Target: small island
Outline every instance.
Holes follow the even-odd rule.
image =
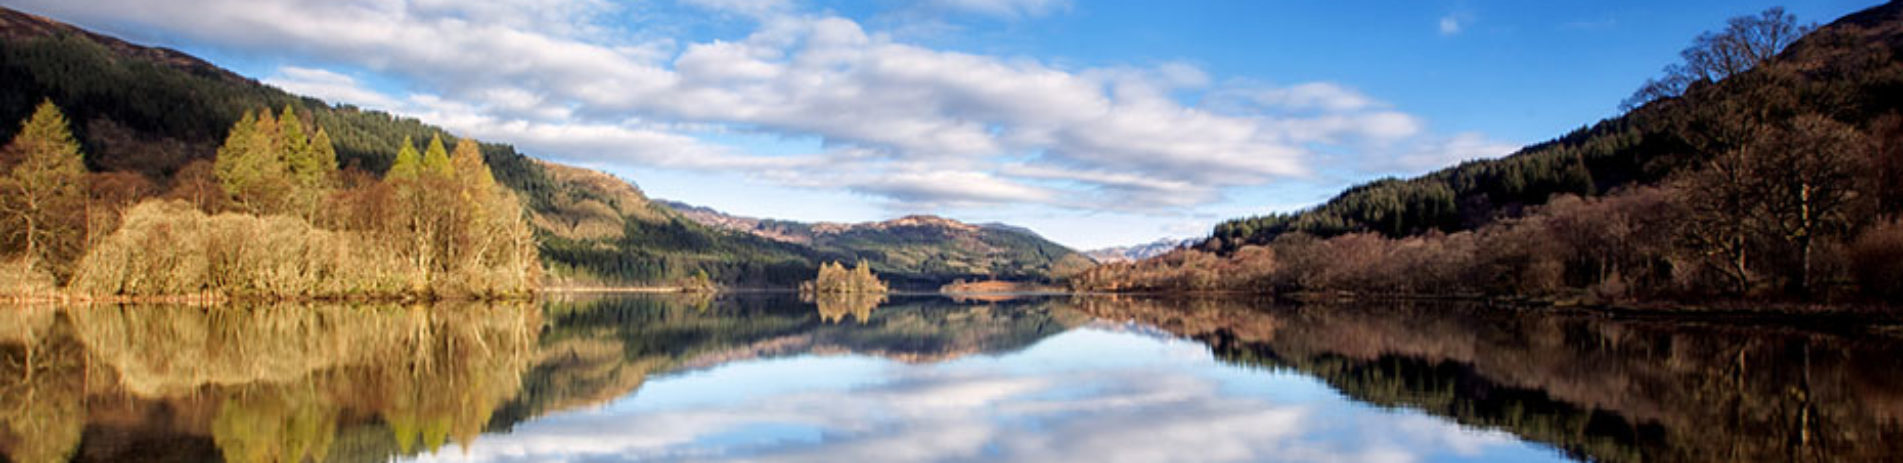
[[[873,274],[868,264],[862,261],[850,269],[835,261],[824,264],[819,268],[816,279],[800,283],[799,291],[803,295],[847,294],[882,294],[889,291],[887,284]]]

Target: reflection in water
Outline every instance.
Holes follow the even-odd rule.
[[[1577,458],[1611,461],[1804,460],[1879,459],[1903,452],[1903,342],[1886,335],[1488,310],[1442,304],[1280,307],[1251,301],[1093,298],[958,302],[935,298],[800,301],[789,295],[707,296],[557,298],[536,306],[273,306],[217,308],[153,306],[27,307],[0,309],[0,456],[23,462],[78,460],[380,461],[395,458],[451,459],[884,460],[1154,461],[1158,460],[1547,459],[1556,455],[1515,441],[1527,440]]]
[[[1859,333],[1841,334],[1759,326],[1736,326],[1505,311],[1442,304],[1263,308],[1227,301],[1147,300],[1082,300],[1078,307],[1094,315],[1139,321],[1209,344],[1218,357],[1237,364],[1295,370],[1318,378],[1355,399],[1380,405],[1414,408],[1469,424],[1504,429],[1524,438],[1555,445],[1573,456],[1605,461],[1817,461],[1885,459],[1903,455],[1903,342],[1891,337]]]
[[[841,323],[847,315],[852,315],[857,322],[862,323],[869,321],[872,310],[887,301],[887,295],[882,293],[823,293],[819,294],[801,294],[802,301],[814,303],[822,320],[831,323]]]
[[[9,430],[0,448],[15,461],[167,459],[247,461],[376,460],[392,455],[439,448],[452,437],[466,443],[486,427],[491,412],[518,392],[520,374],[530,365],[541,313],[530,305],[413,307],[379,306],[274,306],[240,307],[114,306],[31,309],[19,313],[22,323],[10,324],[0,368],[0,418]]]

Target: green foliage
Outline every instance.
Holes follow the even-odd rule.
[[[412,140],[406,136],[400,144],[393,163],[386,174],[386,178],[404,180],[414,179],[420,176],[424,169],[421,155],[415,150]]]
[[[435,175],[448,177],[454,174],[445,146],[440,136],[432,136],[422,157],[422,169]]]
[[[3,158],[11,165],[0,164],[0,214],[0,253],[23,255],[29,274],[36,268],[44,269],[62,283],[69,277],[86,241],[85,210],[87,203],[87,181],[84,158],[70,133],[66,116],[50,101],[42,101],[23,123],[19,132],[5,148]]]

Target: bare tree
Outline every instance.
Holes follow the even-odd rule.
[[[1695,84],[1714,82],[1749,70],[1772,59],[1781,51],[1815,27],[1797,25],[1797,18],[1780,7],[1772,7],[1754,16],[1741,16],[1730,19],[1723,31],[1707,32],[1695,38],[1693,44],[1679,53],[1685,62],[1666,66],[1663,76],[1649,80],[1621,105],[1622,110],[1629,110],[1659,99],[1680,96]]]

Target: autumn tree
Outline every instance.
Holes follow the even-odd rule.
[[[87,201],[87,172],[79,146],[71,134],[68,119],[49,99],[41,103],[6,148],[9,158],[19,160],[0,179],[0,230],[11,250],[20,252],[30,265],[50,272],[57,281],[63,282],[70,276],[73,265],[84,250],[84,211]]]
[[[849,294],[884,293],[888,291],[888,286],[874,275],[866,262],[861,261],[853,268],[849,269],[837,262],[828,262],[821,265],[815,279],[801,284],[801,292],[809,294]]]

